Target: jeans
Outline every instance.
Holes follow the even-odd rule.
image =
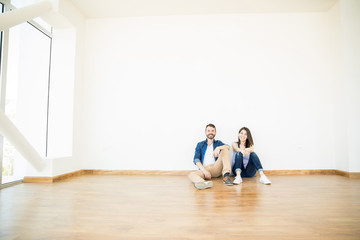
[[[256,171],[263,170],[263,168],[262,166],[259,158],[255,152],[252,152],[250,155],[248,164],[246,168],[244,168],[243,161],[243,154],[240,152],[236,152],[235,161],[235,163],[232,169],[233,172],[236,176],[236,171],[239,170],[241,170],[241,177],[252,177],[256,175]]]

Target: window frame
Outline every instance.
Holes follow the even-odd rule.
[[[9,29],[0,32],[0,95],[0,109],[5,112],[6,92],[6,85],[7,79],[6,79],[8,63],[9,32]],[[48,138],[49,116],[50,87],[51,79],[51,70],[52,48],[52,42],[53,38],[52,31],[52,26],[50,31],[34,20],[30,20],[26,22],[50,39],[49,70],[48,80],[47,99],[47,112],[46,123],[45,158],[48,154]],[[23,179],[12,182],[6,183],[2,182],[3,152],[5,150],[3,149],[4,143],[4,137],[0,135],[0,165],[1,169],[0,174],[0,189],[5,187],[12,186],[15,184],[22,183]],[[0,0],[0,7],[1,13],[9,11],[17,8],[11,4],[11,0]]]

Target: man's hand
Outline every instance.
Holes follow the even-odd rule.
[[[211,173],[205,169],[201,162],[200,161],[196,163],[196,165],[201,171],[203,173],[206,180],[210,180],[211,178]]]
[[[221,149],[218,147],[214,149],[216,150],[213,151],[213,155],[215,158],[219,156]]]
[[[210,180],[211,178],[211,173],[205,169],[202,171],[204,175],[206,180]]]

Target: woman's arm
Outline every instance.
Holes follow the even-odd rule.
[[[245,156],[250,155],[250,153],[254,152],[254,145],[248,148],[245,148],[245,152],[244,150],[245,154],[243,153]]]
[[[250,147],[245,149],[247,150],[251,153],[254,152],[254,145],[253,145]]]
[[[234,142],[232,145],[233,148],[235,152],[240,152],[245,156],[249,155],[250,153],[254,152],[254,145],[248,148],[242,149],[239,148],[237,142]]]
[[[238,146],[237,142],[233,142],[232,147],[235,152],[241,152],[242,151]]]
[[[246,154],[246,149],[244,148],[239,148],[237,142],[234,142],[232,145],[233,148],[235,152],[240,152],[244,155],[247,155],[251,153]]]

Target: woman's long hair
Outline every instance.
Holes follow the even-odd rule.
[[[246,148],[248,148],[254,145],[254,144],[250,130],[246,127],[242,127],[239,131],[239,133],[243,130],[245,130],[247,133],[247,139],[245,145]],[[241,143],[239,137],[238,138],[238,146],[239,148]]]

